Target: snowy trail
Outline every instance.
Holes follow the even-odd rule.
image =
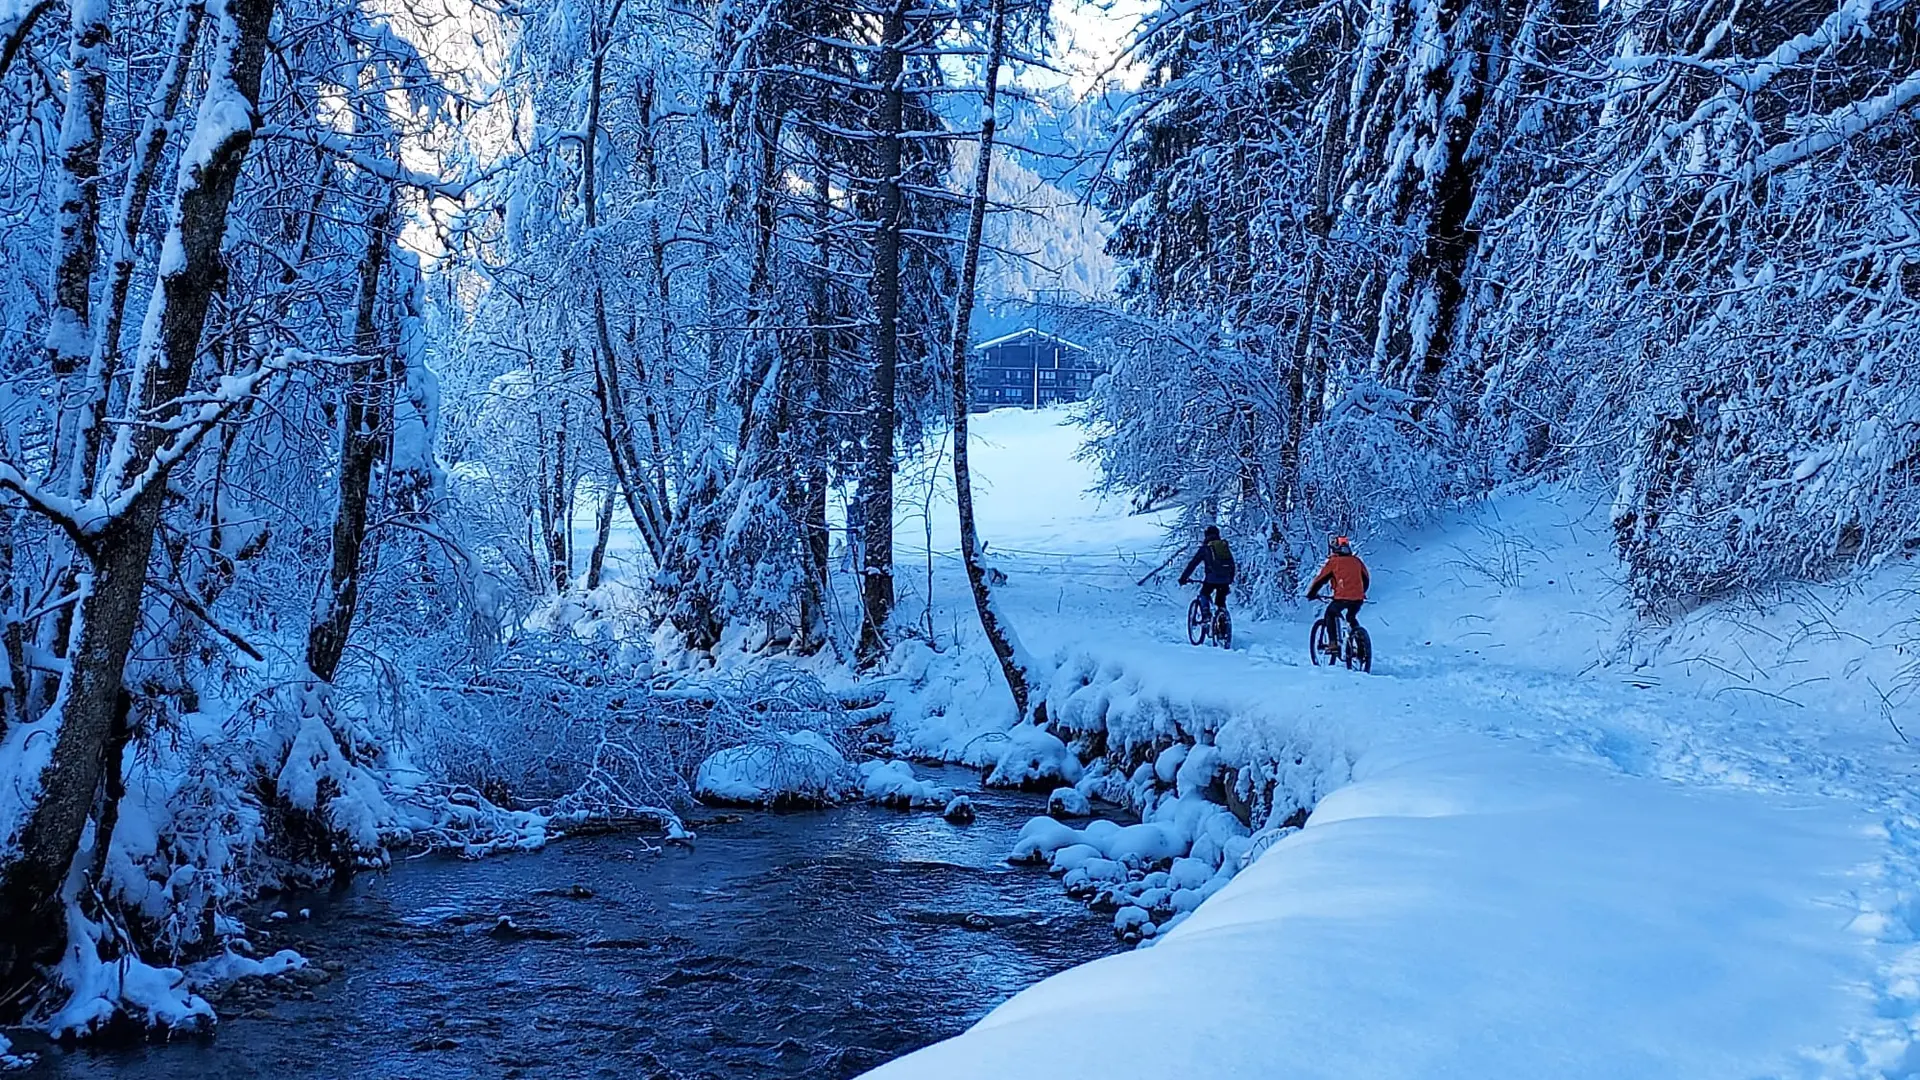
[[[1305,830],[1282,841],[1153,948],[1072,971],[1018,996],[966,1035],[881,1069],[884,1078],[996,1075],[1127,1076],[1916,1076],[1920,977],[1920,821],[1910,795],[1918,758],[1896,737],[1878,703],[1903,664],[1888,638],[1899,604],[1849,598],[1852,624],[1814,629],[1840,601],[1787,604],[1785,614],[1683,619],[1653,661],[1618,647],[1625,618],[1610,591],[1603,516],[1578,501],[1528,497],[1366,551],[1378,585],[1363,617],[1379,653],[1374,676],[1310,668],[1303,645],[1309,610],[1281,622],[1240,621],[1233,652],[1193,649],[1183,641],[1184,591],[1131,586],[1159,557],[1160,525],[1081,495],[1091,474],[1059,466],[1074,442],[1054,417],[998,413],[985,419],[982,531],[1002,546],[1006,604],[1031,650],[1117,671],[1127,691],[1248,718],[1277,740],[1332,742],[1351,761],[1351,777],[1317,806]],[[957,595],[936,558],[936,597]]]

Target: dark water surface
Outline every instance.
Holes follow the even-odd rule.
[[[25,1077],[236,1078],[743,1077],[843,1078],[960,1031],[1019,988],[1114,949],[1109,922],[1068,899],[1045,874],[1001,862],[1021,824],[1045,808],[1037,796],[974,792],[978,821],[954,827],[935,815],[856,807],[802,814],[753,814],[703,827],[695,849],[652,853],[634,836],[565,840],[539,853],[472,862],[425,858],[361,880],[334,895],[287,901],[313,914],[274,925],[268,948],[296,947],[312,961],[346,965],[307,1000],[279,1000],[256,1010],[223,1004],[220,1031],[210,1040],[116,1051],[52,1050]],[[942,782],[973,789],[974,773],[953,771]]]

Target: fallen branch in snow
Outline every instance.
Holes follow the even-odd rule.
[[[649,695],[653,700],[696,706],[714,706],[726,700],[731,700],[731,696],[709,687],[678,687],[652,690]],[[835,699],[842,708],[855,711],[872,709],[883,706],[887,703],[884,693],[863,689],[832,692]]]
[[[1740,685],[1735,685],[1722,688],[1712,696],[1716,700],[1722,695],[1730,691],[1746,691],[1786,703],[1802,709],[1806,708],[1805,704],[1782,695],[1759,689],[1755,687]]]
[[[1896,722],[1892,705],[1888,695],[1880,689],[1872,678],[1868,676],[1866,680],[1880,700],[1882,715],[1905,744],[1911,742]]]

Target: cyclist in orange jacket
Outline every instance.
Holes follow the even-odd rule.
[[[1350,537],[1334,536],[1329,539],[1329,557],[1309,587],[1307,599],[1317,602],[1321,588],[1330,583],[1333,595],[1323,618],[1331,638],[1337,631],[1337,620],[1343,613],[1350,629],[1357,628],[1357,613],[1364,603],[1370,583],[1370,575],[1364,563],[1354,552]]]

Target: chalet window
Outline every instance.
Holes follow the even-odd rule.
[[[1056,381],[1058,372],[1051,370],[1046,370],[1039,373],[1040,381],[1044,383],[1052,383]]]

